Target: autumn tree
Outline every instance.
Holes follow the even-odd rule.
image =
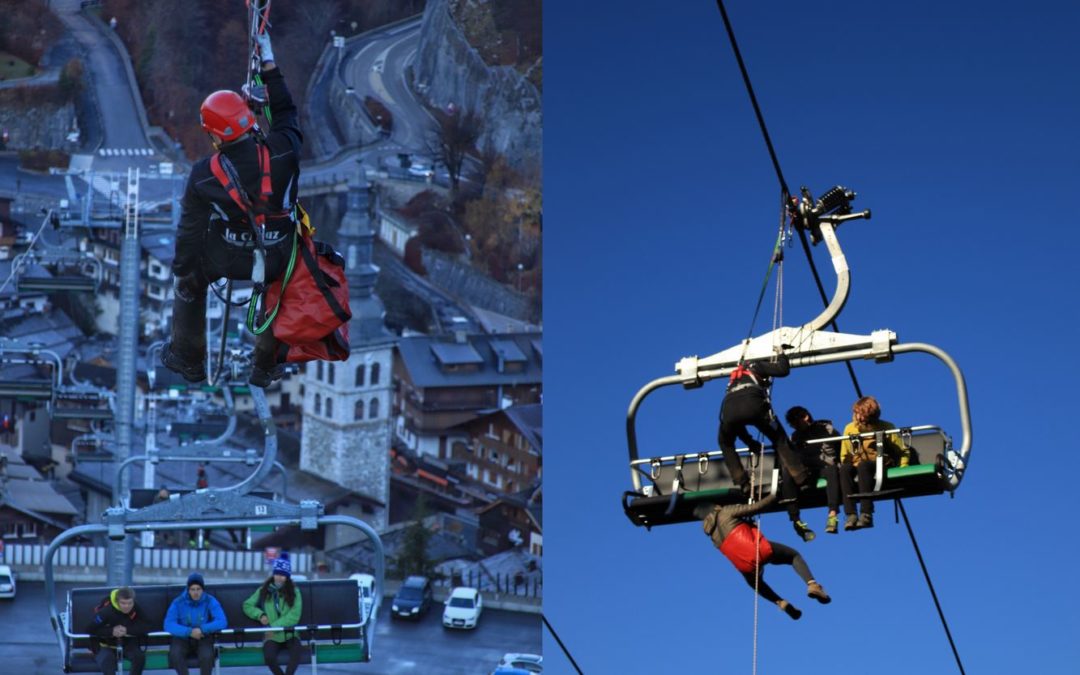
[[[447,111],[437,110],[433,112],[433,123],[428,132],[428,145],[430,153],[437,161],[441,161],[447,168],[451,182],[451,189],[455,194],[458,190],[461,173],[466,155],[476,151],[476,144],[483,130],[483,121],[476,111],[450,107]]]

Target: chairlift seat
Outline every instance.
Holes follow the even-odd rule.
[[[624,496],[623,505],[627,516],[635,525],[649,527],[695,521],[694,509],[701,504],[733,505],[747,502],[746,498],[730,478],[720,450],[707,452],[708,462],[699,462],[700,453],[667,456],[633,463],[632,469],[649,492],[629,492]],[[905,467],[887,468],[882,490],[865,495],[874,500],[900,499],[941,494],[948,490],[939,458],[951,450],[951,439],[935,427],[921,427],[911,434],[908,444],[913,451],[913,461],[921,462]],[[815,485],[798,496],[801,510],[828,506],[824,478],[819,478]],[[762,497],[771,494],[774,470],[778,468],[774,452],[767,448],[760,456],[760,473],[763,477]],[[679,456],[683,458],[681,488],[672,503],[672,486],[676,479]],[[741,450],[745,469],[758,481],[759,466],[748,467],[745,458],[750,452]],[[786,510],[786,504],[774,503],[763,512],[780,512]]]
[[[78,276],[59,276],[55,277],[19,277],[16,288],[20,292],[42,292],[47,293],[68,291],[81,292],[94,292],[97,288],[97,281],[90,277]]]
[[[301,663],[339,663],[368,661],[369,655],[361,627],[341,628],[360,623],[360,610],[355,581],[347,579],[295,581],[302,598],[301,618],[296,633],[302,644]],[[243,614],[242,603],[259,587],[260,581],[208,583],[205,591],[217,598],[229,621],[229,628],[216,635],[215,642],[218,664],[222,667],[263,665],[262,631],[239,632],[232,629],[260,627],[258,623]],[[181,584],[168,585],[134,586],[137,604],[144,615],[161,634],[140,638],[146,646],[146,670],[169,670],[168,653],[171,637],[162,631],[169,604],[186,588]],[[95,606],[112,591],[111,587],[71,589],[68,596],[66,629],[70,633],[81,633],[89,628]],[[68,637],[70,646],[65,672],[101,672],[89,650],[91,637]],[[279,665],[287,665],[288,653],[283,650],[279,655]],[[188,659],[189,669],[197,668],[197,659],[193,656]],[[125,660],[125,671],[129,670],[131,663]]]

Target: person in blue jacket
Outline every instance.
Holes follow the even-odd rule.
[[[226,628],[228,623],[224,610],[217,599],[204,591],[204,580],[201,574],[194,572],[188,577],[186,590],[171,602],[165,618],[164,629],[172,635],[169,656],[170,665],[178,675],[188,675],[187,658],[192,652],[197,655],[201,675],[211,675],[214,665],[213,633]]]

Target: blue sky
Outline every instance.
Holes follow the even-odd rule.
[[[1076,178],[1080,177],[1078,5],[1064,2],[758,3],[730,1],[728,9],[788,182],[819,193],[838,182],[859,192],[855,207],[873,209],[874,218],[843,225],[838,233],[852,271],[852,296],[837,322],[846,333],[894,329],[902,342],[929,342],[947,350],[965,371],[975,434],[969,471],[957,494],[905,502],[967,672],[1047,672],[1073,668],[1078,660],[1077,520],[1069,466],[1076,405],[1074,263]],[[648,381],[670,373],[680,356],[713,354],[744,338],[775,236],[779,189],[715,3],[545,2],[545,350],[545,613],[586,673],[752,672],[754,595],[694,524],[640,530],[622,515],[618,496],[631,486],[623,422],[631,396]],[[769,583],[805,611],[797,623],[766,602],[759,605],[757,672],[958,672],[905,530],[884,501],[873,530],[824,536],[824,509],[802,514],[820,534],[812,544],[799,542],[782,513],[763,519],[765,535],[798,548],[835,601],[818,606],[790,568],[769,567]],[[887,365],[854,364],[863,390],[881,399],[885,418],[900,424],[938,423],[960,440],[956,399],[949,372],[930,357],[908,354]],[[643,455],[713,449],[722,385],[716,382],[692,393],[671,387],[647,399],[638,416]],[[842,364],[796,370],[773,389],[778,410],[800,403],[840,424],[848,420],[855,394]],[[797,242],[784,269],[784,324],[801,325],[822,308]],[[546,672],[572,673],[554,641],[545,636]],[[834,280],[825,251],[814,249],[828,291]],[[772,286],[755,332],[770,329]]]

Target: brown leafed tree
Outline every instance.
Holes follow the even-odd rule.
[[[476,111],[455,108],[445,111],[434,110],[434,121],[429,130],[429,151],[436,160],[442,162],[447,168],[451,182],[451,189],[455,194],[458,190],[462,168],[467,154],[476,152],[476,143],[483,130],[483,120]]]

